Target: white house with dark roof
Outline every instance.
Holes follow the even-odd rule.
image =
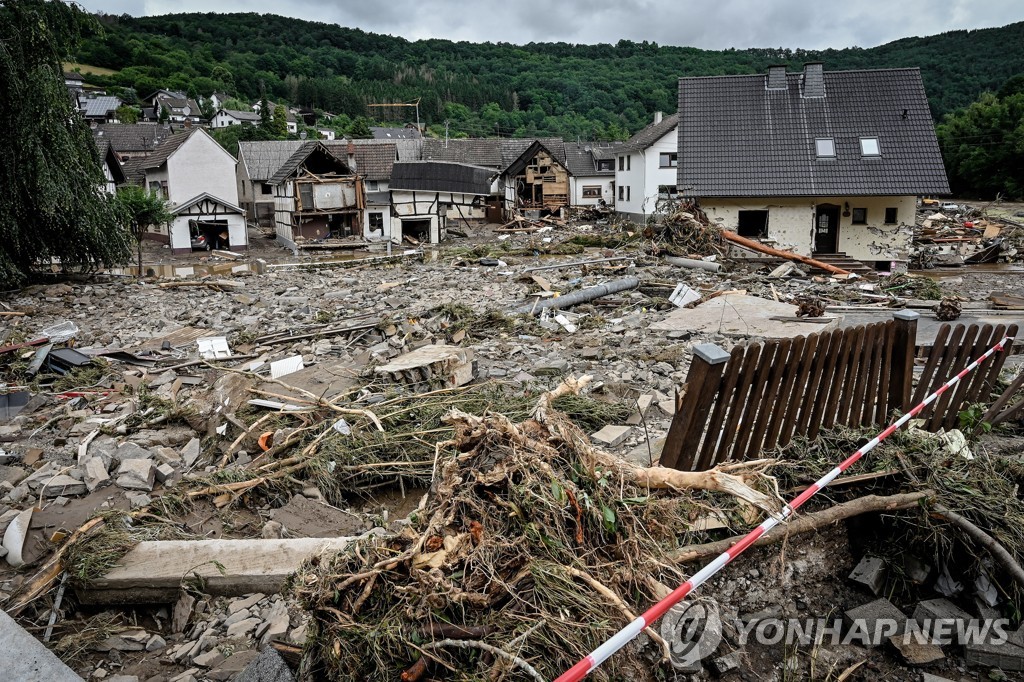
[[[852,258],[887,272],[907,258],[918,195],[949,194],[949,187],[919,69],[911,68],[827,72],[820,62],[811,62],[800,72],[787,73],[786,66],[771,66],[766,74],[679,79],[678,186],[681,196],[697,200],[709,218],[742,235],[803,254],[826,259]]]
[[[617,213],[643,224],[659,207],[662,201],[674,199],[676,195],[677,131],[678,114],[665,115],[661,112],[656,112],[652,123],[627,140],[615,154],[614,184],[616,193],[615,208]]]
[[[260,114],[250,111],[231,110],[219,108],[210,121],[211,128],[224,128],[239,125],[250,125],[254,126],[260,124]]]
[[[392,217],[384,237],[399,244],[406,235],[419,242],[437,243],[445,238],[449,221],[471,220],[482,217],[486,199],[490,195],[497,172],[489,168],[445,161],[419,161],[393,163],[390,187]]]

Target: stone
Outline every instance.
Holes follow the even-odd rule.
[[[893,635],[902,634],[906,627],[907,617],[894,605],[885,598],[881,598],[867,604],[846,611],[844,615],[844,622],[850,630],[843,640],[870,648],[874,648],[881,645],[887,639]]]
[[[913,613],[913,618],[919,628],[923,632],[934,635],[932,639],[938,644],[945,645],[952,643],[956,638],[958,630],[958,622],[966,624],[972,619],[971,615],[945,598],[938,598],[919,602]]]
[[[162,463],[155,467],[155,480],[167,487],[171,486],[180,479],[180,475],[174,467],[166,463]]]
[[[93,456],[86,461],[84,467],[84,481],[89,492],[92,492],[99,488],[110,484],[111,482],[106,465],[101,457],[97,456]]]
[[[306,641],[308,629],[308,625],[304,624],[291,630],[288,637],[288,641],[292,644],[298,646],[303,646]]]
[[[197,600],[186,592],[182,592],[177,602],[175,603],[172,614],[172,633],[182,633],[186,629]]]
[[[205,668],[209,668],[220,663],[225,658],[221,652],[216,649],[213,649],[197,656],[193,660],[194,664]]]
[[[556,358],[536,365],[533,369],[534,373],[541,376],[559,376],[564,374],[569,371],[570,365],[567,360],[560,358]]]
[[[207,673],[207,678],[216,682],[226,682],[233,679],[255,659],[259,656],[259,652],[252,650],[237,651],[218,664]]]
[[[28,471],[21,467],[16,466],[0,465],[0,482],[8,482],[13,485],[17,485],[29,475]]]
[[[597,443],[606,447],[615,447],[622,443],[629,435],[633,428],[629,426],[607,425],[598,432],[591,434],[591,439]]]
[[[922,672],[921,682],[953,682],[953,680],[925,672]]]
[[[1019,672],[1024,671],[1024,648],[1007,641],[1000,644],[988,640],[981,642],[974,641],[965,643],[963,653],[965,661],[970,665],[998,668],[1004,671]]]
[[[642,394],[636,400],[636,405],[634,411],[626,420],[626,425],[636,426],[642,424],[650,407],[654,401],[654,396],[650,394]]]
[[[879,595],[884,587],[887,569],[884,560],[879,557],[865,556],[860,561],[848,577],[852,581],[868,588],[875,596]]]
[[[291,670],[276,650],[271,647],[265,647],[253,661],[235,678],[235,682],[295,682],[295,678]]]
[[[895,635],[888,639],[907,664],[918,666],[927,665],[944,659],[944,653],[940,647],[926,641],[919,641],[915,636]]]
[[[473,380],[475,374],[472,349],[445,345],[427,345],[394,358],[391,362],[375,367],[374,373],[395,382],[426,390],[439,387],[450,388],[461,386]]]
[[[260,645],[265,645],[287,634],[290,623],[290,619],[287,608],[284,602],[279,601],[272,606],[263,623],[257,630],[256,636],[260,638]]]
[[[2,656],[2,679],[12,681],[81,682],[81,678],[43,645],[37,638],[27,632],[2,610],[0,610],[0,652],[4,652]]]
[[[252,615],[248,609],[241,609],[231,614],[220,624],[226,628],[251,616]]]
[[[248,636],[255,628],[263,622],[260,618],[246,618],[230,625],[227,629],[226,636],[232,639]]]
[[[141,447],[135,443],[127,442],[118,446],[114,454],[117,461],[122,463],[128,460],[137,459],[148,460],[154,458],[154,453],[147,449]]]
[[[160,636],[155,634],[147,641],[145,649],[148,652],[154,652],[166,648],[166,641]]]
[[[75,496],[85,494],[88,490],[86,483],[82,481],[65,474],[54,476],[44,483],[42,490],[42,494],[44,498],[54,498],[62,496]]]
[[[116,484],[123,488],[135,490],[149,491],[153,489],[155,477],[155,468],[152,461],[148,459],[129,459],[123,461],[117,471]]]
[[[739,668],[741,664],[742,660],[740,651],[735,651],[723,656],[712,660],[712,666],[715,672],[719,675],[723,675],[726,673]]]
[[[105,678],[107,682],[139,682],[139,677],[134,675],[129,675],[120,674],[112,676]]]
[[[140,492],[134,493],[127,493],[126,497],[129,503],[131,509],[136,509],[145,507],[152,503],[152,498],[147,494]]]
[[[228,611],[232,614],[244,609],[248,609],[266,597],[261,593],[255,593],[242,598],[233,600],[228,606]]]
[[[182,459],[188,467],[194,466],[201,453],[200,442],[199,438],[193,438],[181,449],[181,455]]]
[[[145,644],[129,640],[120,635],[114,635],[98,643],[93,646],[93,650],[104,653],[112,651],[119,651],[123,652],[130,651],[141,651],[145,649]]]

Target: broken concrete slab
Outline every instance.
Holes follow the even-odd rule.
[[[889,638],[890,644],[895,648],[907,664],[918,666],[927,665],[944,659],[945,655],[940,647],[934,644],[918,640],[913,636],[895,635]]]
[[[625,423],[632,426],[636,426],[641,424],[646,416],[647,412],[655,400],[654,396],[650,394],[641,394],[636,400],[636,408],[633,412],[627,419]]]
[[[633,428],[629,426],[613,425],[607,425],[599,431],[591,434],[591,439],[602,446],[609,447],[615,447],[622,443],[629,435]]]
[[[864,556],[860,561],[848,577],[848,579],[861,585],[868,589],[876,596],[880,594],[884,586],[887,571],[885,561],[879,557]]]
[[[155,468],[152,461],[147,459],[131,459],[123,461],[118,469],[116,482],[119,487],[133,490],[152,491],[155,479]]]
[[[81,682],[81,678],[38,640],[26,631],[4,612],[0,609],[0,667],[3,671],[3,679],[22,682]]]
[[[86,460],[84,467],[84,481],[89,492],[93,492],[98,488],[109,485],[111,481],[108,473],[107,466],[101,457],[97,456],[93,456]]]
[[[357,535],[365,531],[367,526],[366,522],[356,514],[346,512],[318,501],[299,495],[294,495],[285,506],[271,511],[271,519],[278,522],[292,535],[302,537],[333,537]]]
[[[883,597],[874,601],[849,610],[844,613],[844,623],[849,629],[845,640],[870,648],[874,648],[881,645],[887,638],[904,632],[908,617],[888,600]]]
[[[81,603],[99,604],[171,602],[177,598],[182,580],[191,576],[203,578],[206,593],[223,596],[243,595],[255,592],[274,593],[281,590],[287,578],[308,557],[322,551],[339,551],[345,549],[354,538],[324,538],[235,540],[149,541],[139,543],[121,561],[119,565],[78,592]]]
[[[42,491],[43,498],[54,498],[64,496],[75,496],[85,494],[88,490],[86,483],[82,481],[65,474],[61,474],[52,477],[43,484]]]
[[[652,323],[649,328],[656,331],[682,331],[738,337],[787,338],[826,331],[837,327],[840,321],[838,317],[818,318],[821,322],[803,321],[789,321],[796,316],[797,306],[777,301],[739,294],[731,294],[713,298],[691,309],[680,309],[672,311],[661,321]]]
[[[958,623],[967,624],[974,617],[945,598],[937,598],[920,602],[915,609],[912,616],[923,632],[933,634],[933,638],[936,643],[944,645],[952,643],[963,626],[958,627]]]
[[[473,359],[474,355],[472,349],[443,345],[427,345],[397,357],[387,364],[376,367],[375,373],[389,378],[394,382],[409,385],[417,389],[451,388],[463,385],[473,380],[475,375]]]
[[[999,668],[1003,671],[1019,672],[1024,671],[1024,648],[1007,641],[999,643],[990,640],[979,642],[974,641],[964,644],[964,659],[970,665]]]

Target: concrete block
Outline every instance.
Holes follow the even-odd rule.
[[[3,679],[30,682],[81,682],[81,678],[34,637],[19,626],[10,616],[0,609],[0,668]]]
[[[123,461],[117,471],[117,485],[123,488],[134,490],[152,491],[155,478],[155,468],[152,461],[148,459],[129,459]]]
[[[397,357],[387,364],[376,367],[375,373],[391,379],[395,382],[425,389],[440,387],[450,388],[463,385],[472,381],[475,375],[473,359],[474,355],[472,349],[443,345],[427,345]]]
[[[1008,641],[1000,644],[989,641],[984,642],[967,642],[964,647],[964,659],[970,665],[999,668],[1005,672],[1019,672],[1024,671],[1024,649]]]
[[[742,662],[741,657],[742,651],[735,651],[723,656],[712,660],[712,666],[716,674],[723,675],[739,668]]]
[[[913,617],[922,632],[928,633],[936,644],[945,645],[949,644],[956,640],[958,630],[957,623],[962,622],[966,624],[974,617],[945,598],[938,598],[920,602],[915,609]]]
[[[887,570],[884,560],[878,557],[864,556],[860,561],[848,577],[850,580],[863,586],[870,590],[875,596],[879,595],[884,587]]]
[[[641,424],[654,400],[654,396],[649,394],[643,394],[638,397],[636,401],[636,408],[626,421],[626,425],[636,426]]]
[[[62,474],[51,478],[43,484],[42,494],[44,498],[54,498],[62,496],[70,496],[83,495],[88,491],[86,483],[66,475]]]
[[[181,477],[179,472],[171,465],[164,463],[155,468],[155,477],[158,482],[168,487],[177,482]]]
[[[98,456],[90,457],[85,463],[84,468],[84,481],[89,492],[110,484],[111,480],[104,460]]]
[[[931,643],[918,641],[914,636],[895,635],[889,638],[890,642],[907,664],[918,666],[927,665],[944,659],[944,653],[940,647]]]
[[[632,431],[632,427],[628,426],[611,425],[607,425],[598,432],[591,434],[591,439],[597,443],[606,447],[616,447],[624,441]]]
[[[894,605],[885,598],[881,598],[872,602],[846,611],[844,615],[844,622],[849,630],[847,637],[851,643],[860,644],[869,648],[874,648],[883,644],[891,635],[902,634],[906,627],[907,617]]]

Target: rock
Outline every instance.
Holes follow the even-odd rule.
[[[844,621],[850,630],[844,638],[844,642],[849,642],[872,648],[879,646],[887,639],[893,635],[902,634],[906,626],[907,618],[899,609],[885,598],[881,598],[867,604],[846,611],[844,615]]]
[[[167,647],[166,642],[161,636],[154,634],[147,642],[145,648],[146,652],[152,652],[161,650]]]
[[[154,458],[154,453],[147,449],[143,448],[136,444],[131,442],[127,442],[118,446],[114,454],[117,461],[123,463],[128,460],[138,459],[145,460],[149,460]]]
[[[107,466],[101,457],[97,456],[93,456],[86,461],[84,467],[84,481],[89,492],[92,492],[99,488],[110,484],[111,481],[108,472]]]
[[[186,592],[182,592],[173,609],[172,618],[172,627],[171,629],[173,633],[182,633],[186,628],[197,600]]]
[[[21,467],[16,466],[0,465],[0,482],[8,482],[15,486],[29,475],[28,471]]]
[[[209,668],[219,663],[225,659],[222,653],[216,649],[213,649],[197,656],[193,660],[194,664],[205,668]]]
[[[174,467],[166,463],[162,463],[155,468],[155,479],[166,487],[170,487],[180,479],[180,475]]]
[[[134,675],[129,675],[120,674],[112,676],[105,678],[107,682],[139,682],[139,677]]]
[[[207,673],[207,678],[216,682],[224,682],[233,679],[255,659],[259,656],[259,652],[252,650],[245,650],[235,652],[226,659],[217,665]]]
[[[241,609],[228,616],[221,624],[221,626],[226,628],[251,616],[252,615],[248,609]]]
[[[261,646],[280,638],[288,632],[290,620],[286,604],[282,601],[277,601],[271,608],[263,623],[257,630],[256,636],[260,638],[260,642]]]
[[[235,682],[295,682],[295,678],[290,669],[276,650],[271,647],[265,647],[253,661],[235,678]]]
[[[255,593],[248,596],[232,601],[228,606],[228,611],[232,614],[244,609],[249,609],[267,596],[261,593]]]
[[[712,665],[715,672],[719,675],[723,675],[726,673],[739,668],[741,664],[741,651],[735,651],[723,656],[712,660]]]
[[[867,587],[875,596],[879,595],[884,587],[886,574],[886,566],[885,562],[882,558],[876,557],[865,556],[860,561],[848,577],[852,581]]]
[[[607,425],[598,432],[591,434],[591,439],[597,443],[606,447],[615,447],[622,443],[629,435],[632,431],[632,427],[627,426]]]
[[[247,618],[231,624],[227,629],[226,637],[233,639],[248,636],[259,625],[263,622],[260,618]]]
[[[52,477],[43,484],[42,492],[43,498],[54,498],[62,496],[75,496],[85,494],[88,490],[86,483],[64,474]]]
[[[117,485],[123,488],[135,490],[152,491],[155,478],[155,468],[152,461],[148,459],[129,459],[123,461],[117,471]]]
[[[120,635],[114,635],[93,646],[93,650],[103,653],[114,651],[141,651],[145,649],[145,644],[130,640]]]
[[[939,646],[923,641],[919,641],[915,636],[911,635],[895,635],[889,638],[890,643],[896,649],[907,664],[918,666],[926,665],[944,659],[944,654]]]
[[[181,452],[181,456],[187,467],[193,467],[201,454],[200,444],[200,440],[197,438],[192,438],[184,447]]]
[[[306,640],[308,628],[307,624],[304,624],[294,629],[289,633],[288,641],[292,644],[298,646],[303,646]]]
[[[533,369],[535,374],[543,376],[559,376],[564,374],[570,370],[570,364],[566,359],[557,358],[536,365]]]
[[[152,498],[148,495],[141,492],[135,493],[127,493],[126,497],[129,503],[131,509],[136,509],[145,507],[152,503]]]

